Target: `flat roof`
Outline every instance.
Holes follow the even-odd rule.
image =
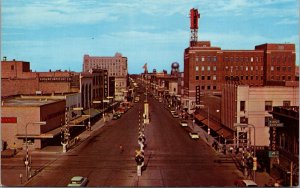
[[[26,99],[18,98],[15,98],[11,99],[7,99],[2,101],[2,107],[9,107],[26,106],[35,106],[37,107],[52,103],[63,100],[61,99]]]

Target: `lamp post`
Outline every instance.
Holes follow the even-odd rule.
[[[28,138],[27,133],[27,128],[29,124],[38,125],[44,125],[47,123],[45,122],[30,122],[26,124],[25,129],[25,139],[26,145],[25,143],[26,147],[26,154],[25,163],[24,161],[26,168],[26,180],[30,179],[29,178],[28,176],[29,176],[30,167],[29,156],[28,145],[27,136]]]
[[[255,159],[256,161],[256,138],[255,134],[256,136],[255,126],[251,124],[235,123],[234,126],[237,127],[245,128],[250,126],[251,127],[254,129],[254,140],[253,144],[254,144],[253,156]],[[257,170],[253,168],[253,180],[255,183],[256,176],[255,171]],[[251,137],[250,138],[251,140]]]

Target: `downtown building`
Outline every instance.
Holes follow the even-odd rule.
[[[13,60],[5,60],[1,61],[2,73],[1,83],[2,101],[1,120],[2,140],[9,147],[15,147],[20,148],[25,142],[25,128],[28,124],[28,139],[30,139],[33,149],[39,149],[48,145],[60,143],[60,137],[62,128],[67,124],[78,125],[87,125],[88,121],[94,122],[104,110],[111,104],[107,103],[93,103],[93,101],[102,101],[108,97],[108,75],[107,70],[96,69],[91,72],[84,72],[84,73],[69,71],[61,71],[61,70],[45,72],[32,72],[30,68],[30,62]],[[33,122],[45,121],[46,125],[35,126]],[[73,127],[69,130],[75,130],[81,128]],[[77,108],[82,110],[73,110]]]
[[[84,55],[83,60],[83,72],[87,72],[94,69],[103,69],[108,71],[108,77],[109,83],[110,83],[114,84],[114,91],[112,88],[108,88],[109,92],[110,90],[109,96],[114,98],[117,101],[123,101],[127,95],[128,90],[127,89],[127,79],[128,72],[127,57],[123,57],[121,53],[116,53],[115,56],[111,57],[101,56],[94,56]]]
[[[192,109],[194,109],[196,105],[196,87],[198,88],[199,96],[208,94],[213,95],[220,95],[224,84],[228,81],[237,81],[239,84],[260,87],[271,85],[279,85],[283,86],[291,82],[295,82],[296,78],[295,74],[296,70],[295,60],[296,61],[295,44],[264,44],[256,46],[254,50],[223,50],[219,47],[212,47],[209,41],[199,41],[195,42],[191,42],[189,47],[184,50],[184,95],[183,104],[189,111],[190,114]]]

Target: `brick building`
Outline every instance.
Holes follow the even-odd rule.
[[[84,55],[83,60],[83,72],[87,72],[93,69],[103,69],[108,71],[108,76],[111,83],[112,81],[111,77],[114,77],[114,84],[115,88],[114,93],[115,100],[120,101],[124,100],[126,91],[127,91],[127,78],[128,72],[127,57],[123,57],[121,53],[116,53],[114,57],[94,56]],[[108,96],[113,96],[110,92]],[[107,89],[111,90],[110,88]]]
[[[209,94],[221,94],[222,88],[226,81],[231,80],[237,81],[241,84],[253,86],[278,85],[285,85],[296,80],[295,76],[296,68],[295,63],[296,59],[295,46],[294,44],[264,44],[256,46],[254,50],[223,50],[219,47],[212,47],[210,41],[191,42],[190,47],[186,48],[184,52],[184,97],[183,102],[189,110],[195,107],[196,86],[200,86],[200,95]]]
[[[79,92],[79,73],[72,72],[68,71],[59,71],[39,72],[32,72],[30,69],[30,62],[11,60],[13,61],[9,61],[5,60],[1,62],[1,91],[2,97],[5,97],[13,95],[26,94],[43,94],[60,93],[64,93]]]

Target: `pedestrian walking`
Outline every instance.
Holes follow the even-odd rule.
[[[120,144],[119,148],[120,150],[120,154],[122,154],[124,150],[123,146]]]

